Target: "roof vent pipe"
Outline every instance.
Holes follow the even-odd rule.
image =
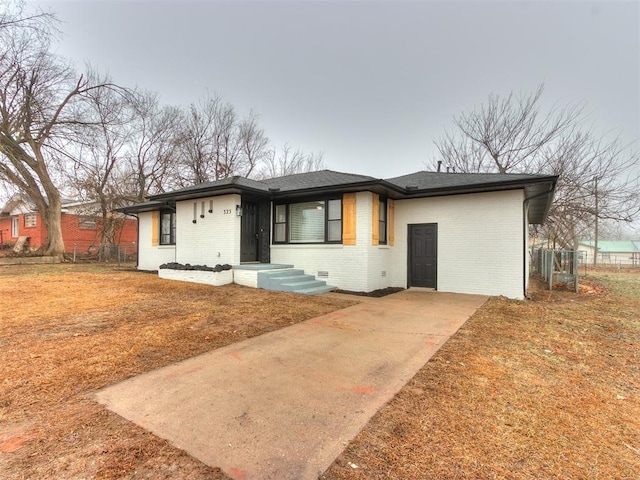
[[[441,172],[442,162],[440,159],[437,163],[438,164],[437,168],[437,172]]]

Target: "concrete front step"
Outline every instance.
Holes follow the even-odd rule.
[[[271,286],[276,284],[275,282],[271,282],[272,279],[289,277],[293,276],[304,275],[304,271],[300,269],[295,269],[291,268],[289,269],[285,269],[273,271],[264,271],[258,272],[257,277],[257,287],[265,289],[275,289]]]
[[[300,269],[291,268],[268,272],[258,272],[257,288],[262,288],[270,290],[284,291],[296,293],[301,293],[309,295],[325,293],[336,288],[332,286],[327,286],[325,281],[317,280],[314,275],[306,274]]]
[[[289,282],[280,284],[279,288],[283,291],[292,292],[298,292],[299,290],[308,289],[312,288],[325,286],[327,282],[315,280],[312,276],[312,280]]]
[[[286,276],[273,276],[269,278],[268,284],[270,289],[283,290],[281,287],[286,284],[299,283],[313,281],[317,279],[312,275],[290,275]],[[287,289],[283,289],[286,291],[291,291]]]
[[[336,287],[329,285],[324,284],[326,285],[322,286],[317,287],[298,290],[295,291],[295,293],[303,294],[308,295],[315,295],[319,294],[328,293],[334,290],[335,290]]]

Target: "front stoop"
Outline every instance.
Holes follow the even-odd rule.
[[[335,289],[335,286],[327,285],[325,281],[317,280],[313,275],[305,274],[303,270],[292,268],[275,271],[258,271],[257,287],[270,290],[283,291],[311,295],[327,293]]]

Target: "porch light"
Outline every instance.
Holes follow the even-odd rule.
[[[243,215],[243,210],[241,205],[236,205],[236,214],[239,218],[240,217]]]

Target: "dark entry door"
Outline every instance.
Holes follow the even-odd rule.
[[[408,259],[409,266],[408,279],[409,286],[432,288],[437,288],[437,224],[433,223],[429,224],[409,225],[408,250],[409,248]]]
[[[243,201],[242,204],[241,231],[241,243],[240,262],[252,262],[258,260],[258,207],[256,203]]]

